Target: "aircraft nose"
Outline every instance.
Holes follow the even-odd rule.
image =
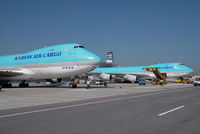
[[[102,58],[94,53],[90,53],[90,56],[88,56],[89,61],[91,61],[94,66],[99,66],[102,62]]]
[[[185,66],[185,69],[188,71],[193,72],[195,71],[191,68],[187,66]]]
[[[190,72],[194,72],[194,70],[192,68],[188,67]]]

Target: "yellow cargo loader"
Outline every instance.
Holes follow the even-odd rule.
[[[188,80],[190,79],[185,79],[184,77],[180,77],[179,79],[174,80],[174,83],[179,83],[188,84],[192,83]]]
[[[152,82],[153,85],[160,85],[167,84],[167,81],[162,73],[159,72],[158,68],[153,69],[155,68],[146,68],[146,71],[149,71],[154,73],[157,79]]]

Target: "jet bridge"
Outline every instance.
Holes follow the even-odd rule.
[[[146,68],[146,71],[149,71],[154,73],[157,79],[158,80],[153,81],[152,84],[156,84],[154,85],[159,84],[167,84],[167,80],[165,79],[164,74],[160,73],[160,72],[156,66],[155,70],[154,68]]]

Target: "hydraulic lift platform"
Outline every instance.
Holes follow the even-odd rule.
[[[154,85],[158,85],[167,84],[167,81],[162,73],[161,74],[156,66],[155,70],[154,68],[146,68],[146,71],[149,71],[154,73],[157,79],[158,80],[155,80],[151,83]]]

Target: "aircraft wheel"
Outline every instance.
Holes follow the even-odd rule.
[[[7,83],[1,86],[4,88],[12,88],[12,84],[11,83]]]
[[[73,86],[73,84],[71,82],[69,85],[69,88],[72,88]]]
[[[72,87],[75,88],[77,87],[77,84],[74,83]]]
[[[20,88],[29,87],[29,84],[27,83],[20,83],[19,86]]]
[[[197,86],[197,84],[194,84],[194,86]]]
[[[8,85],[9,88],[12,88],[12,84],[10,82]]]
[[[78,85],[74,83],[70,83],[69,86],[69,88],[76,88],[77,86]]]
[[[25,83],[25,87],[29,87],[29,83]]]
[[[25,87],[24,86],[24,83],[20,83],[19,86],[21,88]]]

